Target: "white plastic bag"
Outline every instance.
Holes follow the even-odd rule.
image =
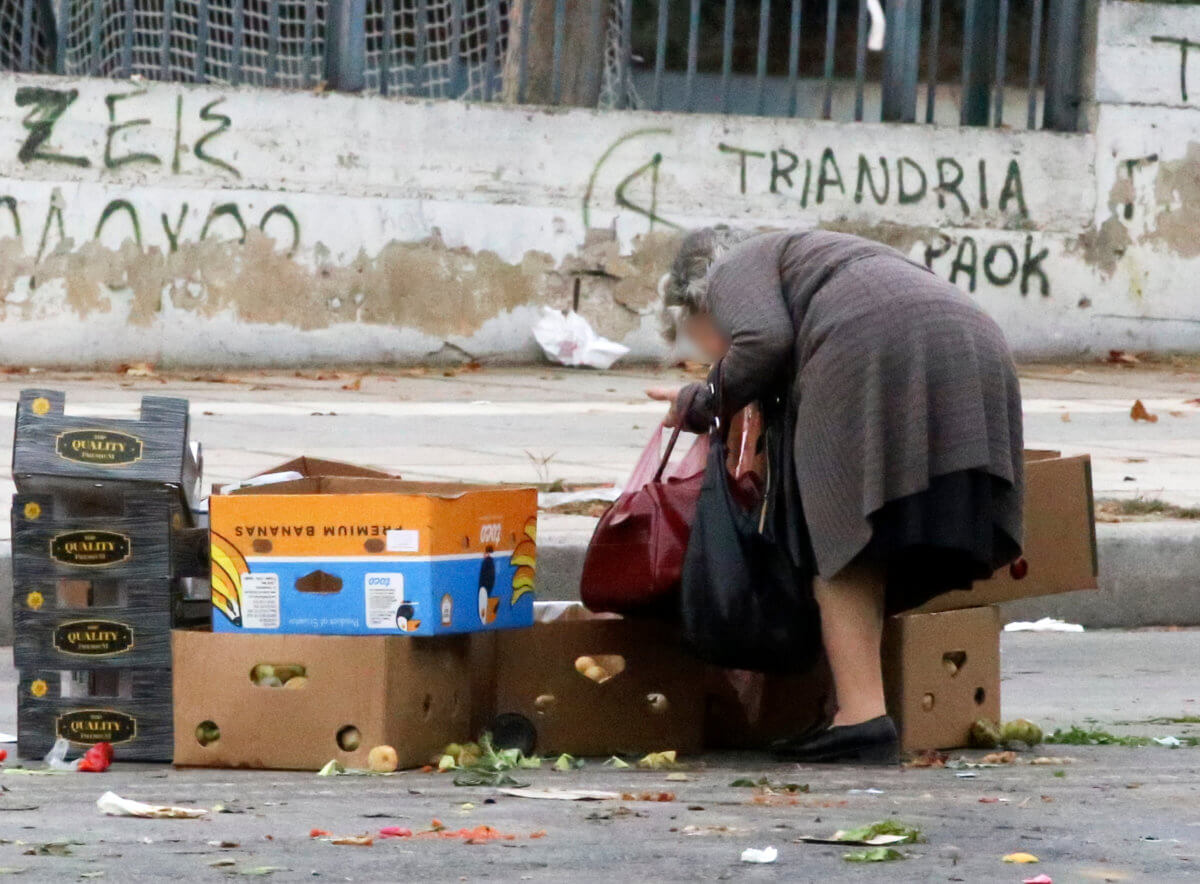
[[[571,367],[589,367],[603,370],[609,368],[620,358],[629,352],[627,347],[599,336],[585,319],[573,310],[565,314],[553,308],[545,307],[541,318],[532,329],[535,339],[549,359],[560,364]]]

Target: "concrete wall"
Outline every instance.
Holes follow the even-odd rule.
[[[1200,10],[1107,2],[1101,12],[1097,135],[687,115],[550,110],[6,75],[0,83],[0,307],[0,360],[7,363],[88,365],[145,359],[176,365],[260,365],[310,362],[537,357],[529,330],[540,304],[567,307],[575,300],[601,332],[632,345],[638,357],[660,356],[655,283],[666,267],[680,228],[707,223],[830,227],[877,237],[898,246],[973,293],[1003,324],[1015,349],[1028,356],[1062,356],[1111,348],[1200,349],[1193,263],[1200,254],[1197,112],[1161,78],[1179,84],[1180,48],[1156,36],[1200,35]]]

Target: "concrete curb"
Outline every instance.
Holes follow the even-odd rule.
[[[1200,626],[1200,521],[1144,523],[1099,524],[1097,530],[1101,573],[1099,590],[1072,592],[1004,604],[1003,614],[1007,620],[1032,619],[1048,616],[1094,628],[1129,628],[1151,626]],[[549,517],[543,524],[539,541],[539,598],[546,600],[571,600],[577,598],[584,556],[595,522],[586,517]],[[0,545],[0,646],[13,643],[12,608],[11,550],[8,542]]]

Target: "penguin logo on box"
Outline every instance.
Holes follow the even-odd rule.
[[[493,596],[496,580],[496,567],[493,557],[494,547],[487,545],[481,564],[479,577],[478,604],[478,612],[481,624],[489,625],[495,622],[498,610],[499,600]]]
[[[413,603],[405,602],[398,607],[396,614],[396,625],[399,630],[404,633],[415,632],[420,626],[421,620],[414,619],[415,609]]]
[[[452,625],[453,615],[453,601],[451,595],[447,593],[443,595],[441,602],[441,622],[443,626],[448,627]]]

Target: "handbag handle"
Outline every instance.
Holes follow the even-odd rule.
[[[677,441],[681,431],[681,427],[677,425],[674,429],[668,442],[665,453],[662,457],[659,467],[654,476],[654,483],[660,483],[668,465]]]

